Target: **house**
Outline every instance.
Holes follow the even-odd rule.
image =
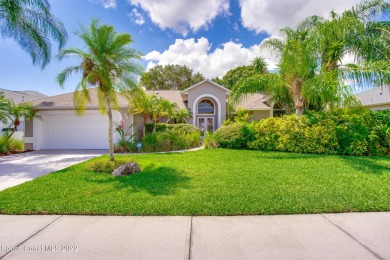
[[[102,115],[98,108],[97,89],[90,89],[91,101],[87,104],[85,113],[81,116],[76,115],[74,110],[73,93],[63,94],[32,101],[40,118],[36,118],[31,121],[26,122],[25,133],[25,145],[27,149],[108,149],[108,119],[106,115]],[[220,127],[227,116],[227,100],[231,90],[209,80],[205,80],[182,91],[176,90],[165,90],[147,91],[147,94],[154,94],[176,103],[179,108],[188,108],[192,113],[192,118],[188,119],[188,123],[195,125],[201,129],[203,134],[207,130],[214,131]],[[269,117],[282,112],[281,108],[272,103],[269,97],[259,94],[253,94],[239,105],[251,113],[256,120]],[[122,120],[125,122],[125,129],[128,129],[128,135],[135,133],[142,133],[143,125],[142,115],[129,113],[128,103],[125,97],[118,94],[118,101],[119,109],[113,111],[113,120],[118,123]]]
[[[47,96],[39,92],[35,91],[28,90],[26,91],[13,91],[0,88],[0,96],[4,96],[5,98],[10,100],[17,104],[25,102],[30,102],[39,99],[47,97]],[[14,137],[20,139],[22,139],[25,125],[24,118],[22,118],[17,132],[14,133]],[[9,123],[7,124],[0,122],[0,131],[4,129],[9,127]]]
[[[376,110],[381,110],[390,109],[390,85],[385,85],[387,86],[376,87],[359,93],[355,95],[357,98],[362,104],[364,106],[371,110],[375,111]]]

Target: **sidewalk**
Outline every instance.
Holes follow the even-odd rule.
[[[261,216],[211,217],[136,217],[106,216],[18,216],[0,215],[0,259],[390,259],[390,212],[384,213],[358,213],[302,215]]]

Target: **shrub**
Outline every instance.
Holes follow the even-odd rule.
[[[170,151],[187,149],[197,147],[200,145],[200,132],[198,128],[192,125],[188,124],[157,124],[155,134],[147,134],[142,140],[142,151],[147,152],[155,152]]]
[[[204,138],[203,143],[204,147],[207,149],[213,148],[217,148],[219,146],[214,137],[214,134],[211,132],[207,132]]]
[[[253,132],[249,126],[249,124],[237,123],[232,124],[223,126],[218,129],[214,134],[214,139],[217,144],[221,147],[225,148],[240,149],[247,148],[247,143],[252,140]]]
[[[4,136],[0,136],[0,153],[2,153],[6,154],[19,151],[23,151],[24,149],[24,143],[22,140],[18,140],[12,137],[8,138],[7,138]]]
[[[113,170],[114,170],[120,166],[130,162],[133,162],[133,159],[115,159],[115,161],[111,161],[106,157],[100,157],[86,163],[85,168],[92,171],[102,173],[109,173],[111,174]]]

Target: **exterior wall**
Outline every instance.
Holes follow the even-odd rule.
[[[268,110],[254,110],[256,111],[251,111],[252,118],[251,116],[251,121],[259,121],[259,120],[271,117],[271,113],[270,112],[272,111]]]
[[[369,109],[373,111],[379,110],[383,110],[390,109],[390,102],[389,104],[375,105],[365,106]]]
[[[197,117],[197,104],[202,98],[207,98],[215,102],[216,108],[216,113],[214,121],[214,129],[218,129],[221,125],[224,120],[226,120],[226,105],[227,95],[226,91],[214,85],[209,82],[204,82],[204,83],[188,91],[188,107],[192,113],[194,117],[187,121],[197,126],[198,115]]]
[[[138,134],[135,137],[135,139],[139,139],[142,138],[143,132],[143,119],[142,115],[138,114],[134,114],[136,115],[133,115],[133,121],[134,123],[133,128],[134,134]]]
[[[127,108],[122,108],[118,110],[120,112],[125,123],[124,125],[124,129],[126,136],[130,136],[132,135],[134,131],[133,123],[133,116],[129,113]]]

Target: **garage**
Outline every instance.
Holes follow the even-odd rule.
[[[75,115],[74,111],[41,111],[39,114],[42,119],[34,119],[34,130],[36,130],[35,136],[34,147],[35,150],[44,149],[109,149],[108,138],[108,116],[92,110],[93,111],[87,111],[81,116]],[[118,122],[122,119],[121,114],[117,111],[113,111],[113,118],[114,122]]]

